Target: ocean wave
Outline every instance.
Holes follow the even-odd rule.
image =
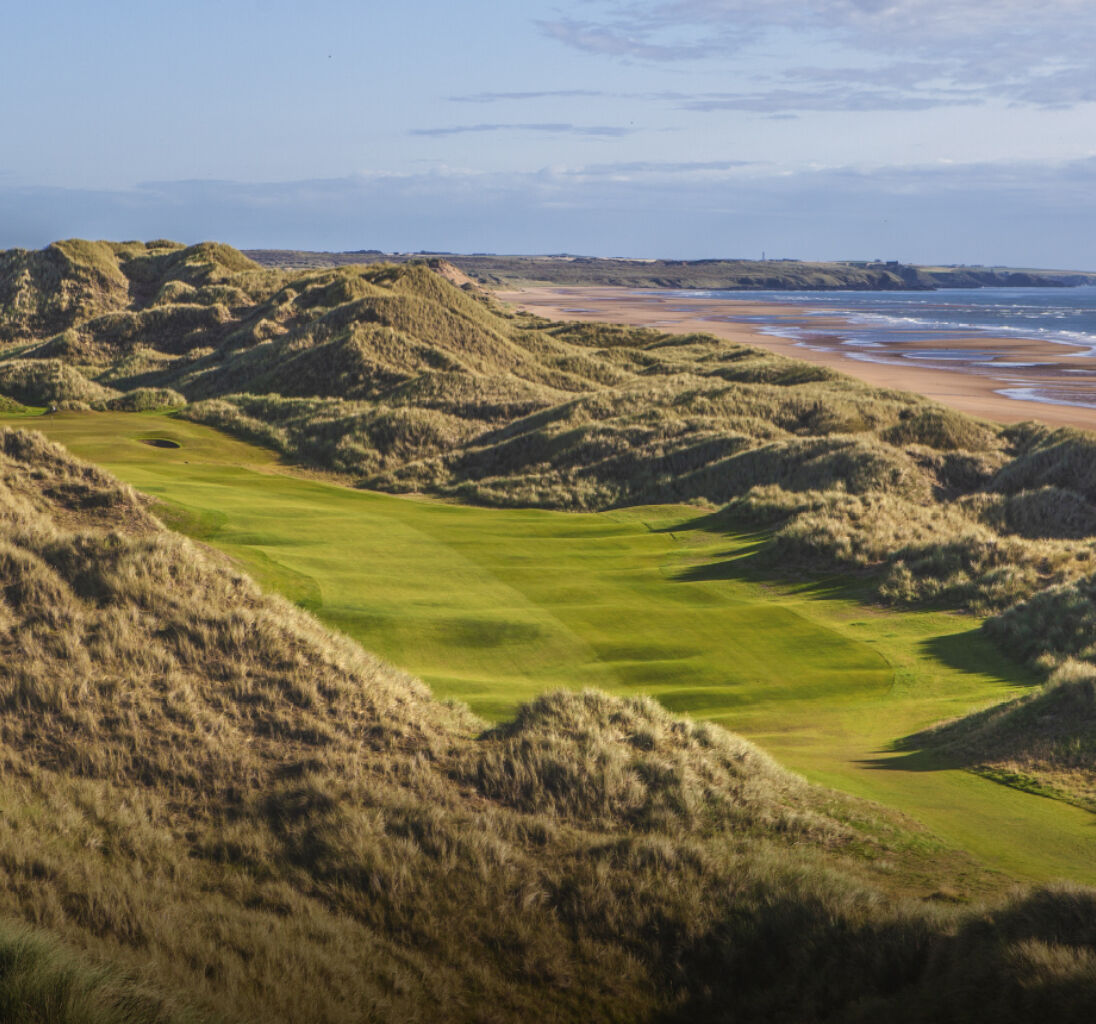
[[[919,317],[858,311],[841,311],[840,315],[847,321],[850,327],[892,328],[907,335],[913,328],[925,332],[931,337],[938,334],[957,333],[988,337],[1005,335],[1024,338],[1085,349],[1076,355],[1079,359],[1096,357],[1096,332],[1051,328],[1029,324],[1000,324],[966,321],[949,321]],[[839,325],[828,328],[829,332],[850,340],[857,336]],[[899,336],[892,339],[899,344],[903,338]]]
[[[1096,408],[1096,400],[1091,399],[1087,400],[1080,397],[1064,396],[1060,393],[1056,395],[1038,387],[1024,386],[997,390],[995,394],[1021,401],[1027,401],[1044,404],[1090,408]]]
[[[943,334],[962,335],[974,338],[999,337],[1024,338],[1078,348],[1074,358],[1096,358],[1096,289],[1024,289],[1022,296],[1000,289],[915,293],[889,292],[728,292],[708,289],[674,293],[687,298],[728,299],[728,317],[734,319],[732,302],[754,301],[787,306],[787,317],[800,319],[799,325],[780,324],[778,313],[769,318],[752,313],[748,320],[773,336],[797,339],[812,331],[811,320],[821,317],[838,318],[845,323],[828,323],[824,331],[848,342],[894,342],[931,340]]]

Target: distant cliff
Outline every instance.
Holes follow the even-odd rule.
[[[808,262],[793,260],[646,260],[573,256],[569,255],[529,256],[434,254],[384,254],[374,250],[339,253],[280,250],[250,250],[246,255],[264,266],[299,269],[379,262],[401,262],[427,255],[440,256],[482,284],[498,286],[519,283],[544,283],[575,286],[591,285],[648,288],[734,290],[925,290],[992,286],[1025,287],[1060,287],[1096,282],[1096,275],[1082,272],[958,266],[950,267],[922,267],[891,261]]]

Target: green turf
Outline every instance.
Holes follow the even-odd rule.
[[[862,603],[847,583],[797,585],[758,578],[748,570],[752,538],[708,532],[696,510],[678,507],[640,508],[597,514],[482,509],[358,491],[288,473],[267,453],[192,423],[153,414],[66,414],[6,421],[35,427],[162,501],[168,523],[226,551],[261,582],[288,595],[369,648],[426,680],[438,696],[460,698],[489,719],[507,715],[518,702],[551,688],[595,686],[621,694],[652,694],[673,710],[713,720],[751,738],[807,777],[907,811],[943,838],[1014,877],[1035,880],[1065,877],[1096,883],[1096,830],[1091,814],[954,769],[924,754],[892,754],[893,741],[932,722],[1010,697],[1035,681],[986,643],[972,618],[933,612],[886,612]],[[174,441],[179,448],[148,445],[149,439]]]

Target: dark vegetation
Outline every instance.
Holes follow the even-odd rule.
[[[692,261],[563,256],[466,255],[444,254],[444,259],[482,284],[494,286],[527,283],[581,286],[737,290],[822,290],[835,288],[865,290],[916,290],[994,286],[1052,287],[1096,282],[1096,274],[981,267],[922,267],[882,261],[811,262],[776,259],[772,260],[714,259]],[[324,268],[385,262],[404,262],[423,257],[369,252],[340,253],[253,249],[246,254],[264,266],[295,270]]]
[[[1020,893],[989,907],[895,893],[903,878],[929,875],[938,852],[928,839],[877,807],[809,786],[732,733],[672,717],[650,702],[587,693],[546,695],[492,730],[322,627],[292,604],[264,595],[221,557],[163,529],[132,491],[35,434],[0,432],[0,758],[3,762],[0,915],[33,924],[0,927],[0,1017],[51,1022],[461,1020],[1022,1021],[1032,1018],[1085,1021],[1096,989],[1096,894],[1066,885]]]

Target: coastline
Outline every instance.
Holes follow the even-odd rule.
[[[990,363],[984,372],[937,366],[900,365],[890,361],[872,361],[861,353],[834,350],[839,340],[826,334],[827,326],[835,329],[844,323],[840,315],[797,317],[795,308],[749,300],[664,295],[624,288],[544,286],[495,291],[496,298],[517,308],[556,320],[607,322],[649,327],[671,333],[709,333],[738,344],[748,345],[828,367],[878,387],[911,391],[967,414],[1002,423],[1038,420],[1055,427],[1069,426],[1096,431],[1096,409],[998,393],[1008,388],[1077,387],[1078,381],[1067,376],[1071,369],[1068,361],[1090,347],[1078,344],[1074,353],[1071,346],[1020,337],[988,337],[966,338],[959,332],[946,343],[957,350],[967,344],[973,353],[990,345],[1009,359],[995,368]],[[812,337],[810,341],[765,333],[764,322],[790,324]],[[999,375],[1011,363],[1038,363],[1038,373]],[[1096,404],[1096,385],[1091,399]]]

